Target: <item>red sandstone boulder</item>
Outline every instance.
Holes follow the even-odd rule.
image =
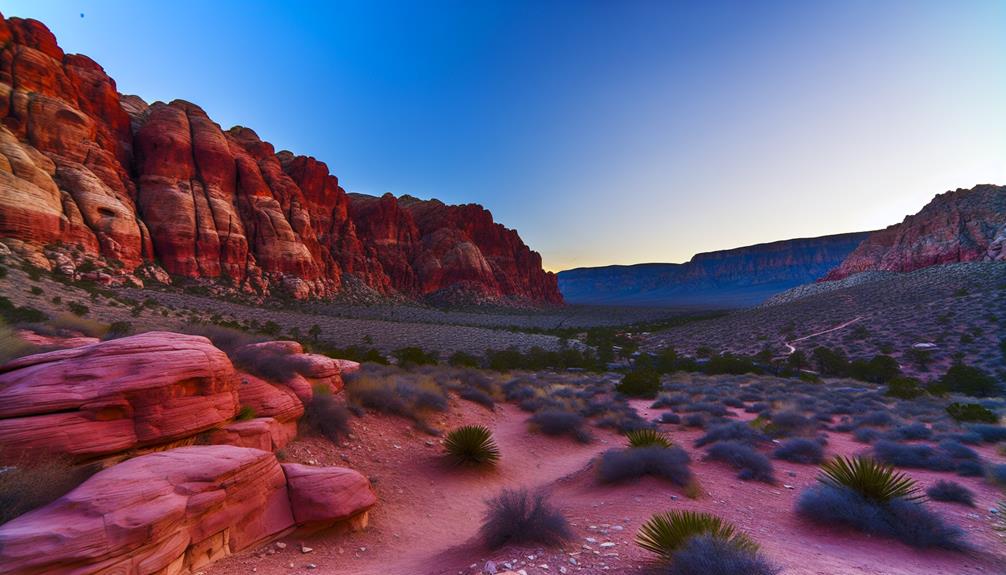
[[[264,417],[243,421],[234,422],[212,432],[208,443],[218,445],[230,445],[258,449],[265,451],[273,452],[283,448],[297,436],[297,421],[281,422],[273,417]]]
[[[295,521],[299,524],[327,524],[348,519],[375,505],[377,501],[376,495],[367,479],[357,472],[346,468],[330,467],[314,467],[297,464],[281,464],[287,478],[291,507]]]
[[[211,562],[287,532],[300,521],[325,525],[352,518],[360,518],[376,502],[367,479],[352,470],[333,468],[284,469],[270,452],[219,445],[180,448],[137,457],[100,472],[56,502],[0,526],[0,573],[18,575],[117,573],[125,575],[192,572]]]
[[[216,427],[234,417],[238,407],[238,377],[226,355],[203,337],[164,332],[152,332],[105,342],[19,358],[0,367],[0,444],[7,448],[5,456],[37,451],[53,454],[66,454],[83,459],[113,454],[130,449],[171,443]]]

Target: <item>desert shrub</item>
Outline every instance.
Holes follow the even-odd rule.
[[[677,553],[694,537],[705,536],[721,541],[734,548],[753,553],[758,550],[757,544],[731,524],[712,514],[700,512],[674,510],[654,515],[641,526],[635,540],[640,547],[656,554],[664,560],[675,561]]]
[[[968,431],[977,434],[983,442],[993,443],[1001,441],[1006,441],[1006,427],[997,425],[981,423],[977,423],[967,427]]]
[[[629,481],[647,475],[667,480],[679,486],[688,486],[693,479],[689,468],[690,458],[684,450],[674,447],[668,448],[651,446],[626,449],[615,449],[607,451],[601,456],[598,466],[598,474],[600,482],[608,484]]]
[[[822,484],[806,490],[798,497],[796,509],[799,516],[814,523],[827,526],[846,526],[871,535],[894,538],[914,547],[923,548],[940,548],[952,550],[962,550],[966,548],[961,530],[946,523],[917,500],[911,500],[900,497],[892,497],[882,502],[876,499],[867,497],[853,489],[831,484]]]
[[[797,438],[784,441],[772,454],[775,458],[795,463],[808,464],[817,464],[821,462],[823,458],[823,450],[822,446],[818,441],[802,438]]]
[[[133,327],[131,323],[127,321],[117,321],[110,324],[106,333],[105,334],[105,339],[114,339],[129,336],[133,331]]]
[[[480,367],[481,363],[480,359],[476,356],[460,351],[458,351],[451,355],[448,360],[449,365],[457,367],[467,367],[476,368]]]
[[[704,415],[697,413],[692,413],[683,418],[682,422],[686,427],[704,429],[707,424],[707,419]]]
[[[947,502],[960,503],[969,506],[974,506],[974,493],[959,483],[943,480],[941,480],[926,489],[926,494],[930,499],[938,501]]]
[[[887,382],[887,389],[884,395],[901,399],[909,400],[918,398],[926,392],[920,387],[920,383],[918,379],[907,377],[896,377]]]
[[[295,355],[284,349],[268,348],[263,348],[255,346],[247,346],[233,351],[230,355],[232,361],[237,368],[268,381],[279,382],[288,381],[297,374],[298,361]]]
[[[865,427],[865,428],[855,429],[852,434],[855,441],[862,443],[872,443],[880,438],[881,434],[877,429]]]
[[[493,410],[495,403],[491,395],[484,390],[472,387],[463,387],[458,392],[459,397],[462,399],[468,400]]]
[[[0,525],[31,510],[48,504],[67,493],[82,483],[98,469],[90,466],[74,466],[68,460],[57,457],[38,457],[29,459],[27,457],[11,466],[0,468]]]
[[[720,404],[707,402],[697,402],[680,406],[680,411],[687,412],[703,412],[715,417],[724,417],[728,415],[728,412],[724,406]]]
[[[972,422],[995,423],[998,421],[998,417],[995,413],[979,404],[975,403],[965,403],[955,402],[946,407],[946,412],[955,420],[959,422]]]
[[[999,386],[994,378],[979,368],[956,362],[939,381],[938,387],[940,391],[961,393],[967,395],[979,397],[985,397],[995,395],[999,392]]]
[[[899,363],[892,357],[887,355],[877,355],[868,361],[853,361],[848,365],[849,375],[853,378],[872,383],[883,384],[896,378],[901,374]]]
[[[436,365],[438,361],[437,353],[433,352],[426,352],[418,347],[405,347],[393,351],[392,356],[396,358],[398,365],[402,367],[409,367],[425,365]]]
[[[500,459],[500,452],[489,428],[483,425],[466,425],[453,430],[447,434],[444,444],[446,452],[455,463],[465,465],[493,465]]]
[[[251,335],[241,330],[213,325],[191,324],[184,327],[179,331],[193,335],[199,335],[207,338],[212,342],[214,346],[220,349],[233,358],[233,354],[240,348],[246,345],[263,341],[263,338]]]
[[[774,437],[783,437],[808,433],[813,432],[817,426],[813,421],[801,414],[794,411],[783,411],[773,414],[767,424],[764,428],[765,432]]]
[[[505,490],[487,502],[487,509],[480,531],[481,538],[488,548],[497,549],[509,544],[531,544],[547,546],[559,546],[572,539],[573,535],[563,514],[549,503],[544,492],[531,493],[524,489],[514,490]]]
[[[67,304],[68,309],[75,315],[82,317],[88,314],[90,310],[87,306],[78,302],[71,302]]]
[[[898,467],[925,469],[941,471],[953,470],[955,466],[954,462],[944,453],[928,445],[903,445],[887,440],[880,440],[873,446],[873,453],[878,461]]]
[[[654,398],[659,390],[660,386],[659,376],[655,371],[642,370],[638,370],[626,374],[616,388],[618,392],[631,397]]]
[[[774,575],[780,572],[779,568],[768,561],[759,553],[746,550],[721,539],[707,535],[699,535],[689,539],[674,555],[673,561],[666,572],[669,575]]]
[[[885,411],[872,411],[864,414],[853,419],[853,426],[856,427],[866,426],[879,427],[886,427],[895,423],[893,416],[889,413]]]
[[[444,390],[433,378],[421,374],[417,374],[382,366],[371,365],[345,377],[345,387],[351,408],[355,405],[360,407],[407,418],[413,421],[426,432],[435,433],[432,429],[426,427],[425,418],[429,412],[441,412],[448,408],[448,400]]]
[[[998,464],[988,466],[987,475],[990,482],[1001,487],[1006,487],[1006,463]]]
[[[720,355],[710,358],[702,370],[706,373],[712,375],[729,374],[738,375],[748,373],[760,373],[761,370],[751,359],[732,355]]]
[[[932,437],[932,430],[923,423],[911,423],[913,424],[904,425],[896,427],[885,434],[886,438],[892,440],[924,440]]]
[[[38,347],[26,341],[20,337],[0,319],[0,366],[18,357],[29,355],[38,351]]]
[[[745,444],[733,441],[724,441],[713,444],[707,451],[707,459],[727,463],[739,471],[737,476],[743,480],[756,480],[770,483],[774,482],[774,469],[770,460],[765,456]]]
[[[939,442],[939,447],[951,457],[956,459],[975,460],[981,459],[978,453],[972,449],[953,439],[944,439]]]
[[[45,313],[37,309],[26,306],[19,307],[15,305],[6,297],[0,296],[0,315],[6,322],[14,324],[21,323],[38,323],[46,321],[48,317]]]
[[[920,499],[916,482],[905,474],[895,471],[893,467],[866,457],[837,457],[822,465],[818,481],[827,486],[848,489],[869,500],[881,503],[885,503],[896,498],[911,500]]]
[[[740,422],[725,422],[711,427],[704,436],[695,441],[695,446],[700,447],[719,441],[732,441],[745,444],[754,445],[767,441],[768,439],[764,434],[746,423]]]
[[[305,407],[305,412],[299,423],[301,430],[305,432],[324,436],[335,444],[350,435],[350,413],[347,407],[342,404],[330,393],[316,393]]]
[[[847,375],[849,367],[847,357],[840,351],[834,351],[823,346],[819,346],[813,350],[812,355],[813,360],[818,372],[824,375],[831,376],[842,376]]]
[[[979,477],[985,474],[985,469],[980,460],[963,460],[955,462],[957,475],[964,477]]]
[[[669,412],[666,412],[661,415],[659,422],[667,424],[677,424],[681,423],[681,417],[677,414]]]
[[[593,438],[585,427],[585,421],[583,417],[576,413],[554,410],[545,410],[534,414],[528,421],[541,432],[550,436],[568,435],[582,443],[589,443]]]
[[[745,407],[744,402],[737,398],[729,397],[722,400],[723,405],[733,408],[741,408]]]
[[[670,448],[673,444],[663,434],[656,430],[645,428],[644,429],[634,430],[625,434],[628,440],[629,446],[633,448],[654,447]]]
[[[751,413],[761,413],[769,409],[770,405],[764,402],[756,402],[746,408],[744,412]]]

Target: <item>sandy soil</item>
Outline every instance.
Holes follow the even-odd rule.
[[[380,502],[373,511],[367,531],[339,535],[327,534],[283,538],[283,550],[274,544],[221,561],[202,571],[207,575],[326,573],[360,575],[473,575],[482,573],[487,561],[536,574],[652,573],[651,557],[632,543],[637,528],[653,513],[677,508],[715,512],[750,534],[786,574],[954,575],[1002,573],[1006,564],[1006,541],[993,530],[989,509],[1001,495],[983,480],[917,470],[908,472],[925,486],[942,478],[958,480],[977,493],[976,508],[936,502],[928,504],[965,530],[977,550],[970,554],[916,550],[891,540],[873,538],[853,532],[815,527],[799,520],[792,510],[800,490],[815,483],[816,467],[775,461],[777,485],[737,480],[733,471],[722,464],[702,461],[702,452],[691,445],[701,433],[663,425],[669,436],[693,455],[692,469],[702,485],[702,495],[693,501],[672,485],[648,478],[626,486],[598,486],[590,463],[597,454],[624,442],[618,435],[598,430],[595,443],[584,445],[527,432],[526,414],[509,405],[498,405],[494,413],[462,400],[436,422],[445,427],[477,422],[492,426],[503,455],[498,470],[476,471],[454,469],[443,462],[439,440],[413,430],[406,420],[372,414],[354,421],[354,438],[338,447],[319,439],[299,440],[284,450],[287,460],[354,467],[374,479]],[[480,547],[476,537],[486,499],[505,487],[544,487],[550,491],[553,503],[564,510],[580,541],[556,550],[506,548],[494,553]],[[831,433],[827,454],[853,454],[866,448],[845,434]],[[650,410],[646,400],[633,405],[646,418],[656,417],[662,410]],[[1004,461],[991,448],[979,449],[989,461]]]

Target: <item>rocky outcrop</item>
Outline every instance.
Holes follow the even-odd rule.
[[[68,574],[117,573],[131,575],[192,573],[211,562],[285,533],[302,524],[315,528],[354,519],[358,522],[377,501],[368,480],[355,471],[339,468],[307,468],[297,465],[280,465],[272,452],[229,446],[182,447],[131,459],[98,473],[57,501],[0,526],[0,574]]]
[[[234,417],[238,408],[238,377],[228,357],[203,337],[164,332],[151,332],[126,338],[19,358],[0,367],[0,445],[5,446],[3,456],[15,458],[31,453],[65,454],[78,459],[90,459],[139,448],[169,444],[220,426]]]
[[[379,294],[419,298],[457,292],[483,299],[560,303],[555,276],[542,270],[540,257],[522,242],[516,232],[495,223],[490,213],[476,205],[457,206],[388,195],[378,198],[347,194],[322,161],[276,150],[247,127],[224,130],[194,104],[179,100],[147,104],[135,96],[122,96],[100,66],[84,56],[63,54],[52,34],[38,21],[0,17],[0,238],[15,240],[17,249],[37,255],[47,246],[49,260],[69,257],[58,245],[79,246],[81,254],[114,263],[115,274],[128,274],[140,268],[145,276],[164,280],[164,270],[177,277],[205,280],[260,295],[281,293],[300,298],[333,296],[342,292],[348,280]],[[72,274],[73,267],[46,264]]]
[[[906,272],[940,264],[980,261],[1006,261],[1006,250],[1002,249],[1006,241],[1006,186],[980,185],[970,189],[960,189],[939,194],[917,214],[906,217],[903,222],[873,233],[838,266],[826,275],[825,280],[838,280],[864,271],[883,271]]]
[[[695,255],[689,262],[682,264],[667,264],[659,263],[566,270],[558,274],[560,288],[566,300],[572,303],[593,303],[643,305],[697,305],[723,307],[740,307],[758,304],[769,297],[798,285],[813,282],[839,263],[870,235],[864,232],[803,239],[787,240]]]

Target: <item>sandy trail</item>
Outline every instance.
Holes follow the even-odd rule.
[[[494,414],[467,402],[457,402],[439,423],[448,428],[459,424],[479,422],[492,426],[503,456],[497,471],[460,470],[444,465],[438,441],[413,431],[405,420],[370,415],[354,424],[355,440],[343,448],[310,438],[287,447],[289,459],[355,467],[375,479],[380,502],[371,515],[371,526],[367,531],[336,536],[323,534],[307,539],[287,538],[288,548],[268,555],[246,554],[229,558],[203,571],[211,575],[263,574],[440,575],[478,575],[487,561],[519,561],[529,575],[625,573],[645,573],[651,558],[631,541],[640,525],[653,513],[676,508],[712,512],[732,522],[760,542],[767,556],[781,565],[786,575],[959,575],[996,573],[1006,561],[1006,550],[985,512],[1001,495],[979,478],[965,478],[919,470],[908,470],[924,486],[943,478],[957,480],[976,492],[977,508],[931,502],[937,511],[966,530],[977,551],[971,555],[936,551],[921,552],[896,542],[805,524],[792,511],[800,490],[815,483],[816,467],[775,461],[777,484],[738,481],[734,471],[720,464],[702,461],[703,452],[691,446],[703,432],[674,426],[662,426],[674,442],[692,454],[692,469],[702,485],[702,496],[690,501],[679,488],[651,478],[620,486],[599,486],[589,463],[597,454],[623,443],[622,437],[597,429],[595,442],[588,445],[528,432],[525,413],[510,405],[498,405]],[[485,500],[503,487],[546,487],[572,524],[578,541],[558,550],[512,549],[490,552],[478,546],[476,537]],[[867,448],[844,434],[830,433],[827,455],[857,453]],[[653,419],[665,410],[649,409],[649,400],[631,403],[644,418]],[[990,448],[979,448],[983,457],[995,463],[1004,459]],[[300,553],[298,542],[314,548],[310,554]],[[736,412],[738,419],[750,419],[750,414]]]
[[[843,329],[854,323],[863,319],[863,316],[858,316],[853,319],[828,329],[813,333],[793,340],[789,342],[784,342],[784,345],[787,349],[784,358],[795,353],[796,347],[792,344],[825,334]]]

